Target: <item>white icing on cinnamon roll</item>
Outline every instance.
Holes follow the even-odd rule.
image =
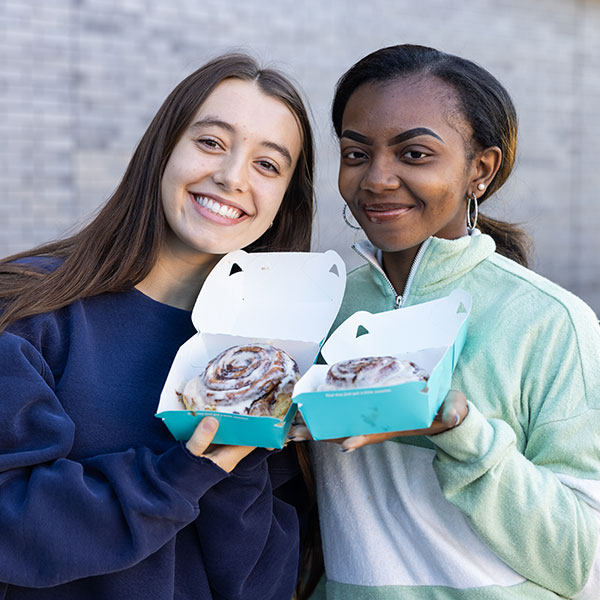
[[[189,381],[184,388],[181,398],[186,408],[190,410],[215,410],[224,412],[262,416],[283,417],[288,410],[294,385],[300,376],[297,364],[291,356],[284,351],[268,344],[254,344],[243,346],[236,346],[226,349],[208,363],[203,373]]]
[[[400,360],[391,356],[382,356],[378,357],[367,357],[347,360],[333,364],[327,373],[324,383],[319,390],[349,389],[388,386],[412,381],[427,381],[429,374],[414,363],[406,360]]]

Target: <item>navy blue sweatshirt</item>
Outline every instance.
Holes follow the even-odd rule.
[[[223,599],[288,600],[292,595],[297,574],[299,541],[298,510],[293,499],[302,505],[303,489],[293,446],[275,454],[257,448],[229,474],[207,459],[195,457],[173,439],[161,420],[154,416],[162,386],[178,347],[195,333],[189,312],[161,304],[134,289],[128,292],[91,297],[53,313],[28,318],[12,325],[0,338],[0,599],[110,600]]]

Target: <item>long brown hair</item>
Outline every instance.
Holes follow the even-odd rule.
[[[310,249],[314,196],[313,182],[314,156],[313,138],[309,118],[301,97],[292,83],[276,69],[262,69],[254,59],[242,53],[232,53],[215,58],[184,79],[167,97],[141,139],[116,190],[90,223],[72,236],[12,255],[0,261],[0,300],[3,309],[0,315],[0,332],[17,319],[58,309],[84,297],[129,289],[147,276],[157,260],[167,227],[161,203],[160,191],[163,172],[174,147],[207,97],[221,81],[231,77],[256,82],[264,93],[283,102],[296,117],[302,136],[302,149],[294,172],[273,225],[256,241],[247,247],[247,251],[306,251]],[[43,270],[24,259],[37,256],[57,258],[53,263],[56,268]]]
[[[499,81],[486,70],[472,61],[428,47],[418,45],[404,44],[380,49],[359,60],[338,81],[332,106],[332,120],[336,135],[340,136],[344,110],[350,97],[358,87],[373,81],[388,81],[411,75],[433,76],[443,81],[454,89],[458,99],[459,109],[472,130],[472,147],[468,151],[496,146],[502,151],[502,160],[499,170],[485,192],[478,200],[480,204],[500,189],[510,175],[515,162],[518,126],[516,111],[509,94]],[[527,266],[531,249],[531,243],[526,233],[516,225],[479,214],[478,227],[483,233],[491,235],[495,242],[499,253]]]
[[[307,442],[298,442],[296,446],[299,464],[307,490],[308,496],[307,525],[303,543],[300,570],[300,576],[293,600],[308,600],[316,587],[324,571],[324,560],[316,494],[316,485],[314,479],[314,474],[310,460]]]

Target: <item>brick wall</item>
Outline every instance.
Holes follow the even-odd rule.
[[[342,202],[336,190],[337,151],[327,116],[335,79],[359,57],[381,46],[402,42],[425,43],[472,59],[491,70],[511,91],[520,115],[520,150],[516,172],[498,197],[490,200],[488,211],[505,219],[523,222],[536,241],[536,269],[576,293],[600,312],[600,279],[598,273],[600,206],[595,197],[600,183],[600,55],[600,3],[595,0],[425,0],[420,3],[403,0],[351,3],[341,0],[281,0],[269,4],[215,0],[52,0],[1,0],[0,5],[0,184],[0,255],[4,255],[62,235],[89,217],[114,189],[139,138],[166,94],[185,76],[220,51],[244,49],[292,74],[311,101],[318,145],[318,219],[315,249],[336,248],[351,266],[358,263],[348,248],[353,236],[341,220]]]

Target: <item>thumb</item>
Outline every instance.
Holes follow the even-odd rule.
[[[468,411],[466,398],[463,393],[455,390],[450,390],[444,402],[442,416],[442,422],[446,427],[451,428],[455,427],[463,421]]]
[[[204,417],[197,426],[191,437],[186,444],[187,449],[193,454],[199,456],[203,454],[211,443],[219,426],[217,419],[213,417]]]

